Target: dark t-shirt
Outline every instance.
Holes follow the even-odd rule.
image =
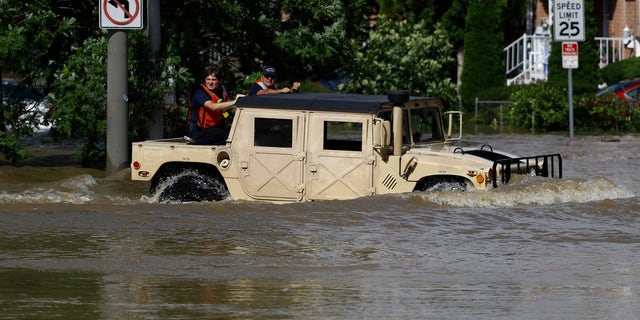
[[[257,83],[259,82],[254,82],[252,86],[251,86],[249,90],[248,95],[257,95],[257,94],[259,91],[265,89]],[[275,85],[273,89],[279,89]],[[266,85],[265,86],[266,88]]]
[[[211,96],[207,93],[201,88],[197,88],[192,92],[191,97],[191,104],[192,108],[191,116],[190,127],[196,127],[198,122],[198,110],[202,105],[203,107],[205,102],[211,100]],[[213,90],[213,92],[216,96],[221,98],[224,97],[224,92],[222,88],[218,88]],[[218,103],[215,100],[214,103]]]

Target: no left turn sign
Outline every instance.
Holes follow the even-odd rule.
[[[100,29],[142,29],[143,25],[143,17],[142,0],[99,0],[100,22]]]

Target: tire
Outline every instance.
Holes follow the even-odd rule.
[[[190,168],[176,172],[161,179],[157,185],[153,188],[157,196],[159,202],[189,202],[212,201],[221,201],[229,196],[228,190],[223,182],[215,176],[200,168]]]
[[[443,191],[448,190],[467,191],[468,187],[470,186],[471,182],[464,178],[456,176],[432,176],[428,177],[424,177],[418,181],[413,191]]]

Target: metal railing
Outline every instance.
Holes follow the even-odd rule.
[[[528,35],[524,34],[504,49],[507,80],[507,85],[519,83],[530,83],[538,81],[546,81],[548,73],[548,60],[551,50],[551,43],[552,39],[550,35]],[[639,42],[632,38],[612,37],[595,37],[598,44],[599,67],[602,68],[611,63],[617,62],[634,56],[634,51],[632,51]]]
[[[507,85],[518,83],[529,83],[537,81],[546,81],[548,70],[547,63],[550,52],[550,47],[551,39],[550,35],[529,35],[523,34],[522,36],[504,49],[506,56],[505,62],[506,66],[506,73],[508,77],[511,74],[517,73],[515,76],[507,80]]]
[[[632,57],[630,50],[627,50],[626,45],[627,41],[632,41],[631,39],[606,37],[596,37],[595,39],[598,43],[599,68],[602,68],[609,64],[626,59]]]
[[[502,159],[494,161],[492,169],[493,174],[491,178],[494,187],[498,187],[498,179],[503,184],[509,182],[512,174],[520,174],[533,175],[537,176],[562,178],[562,158],[560,154],[549,154],[545,155],[541,155],[528,157]]]

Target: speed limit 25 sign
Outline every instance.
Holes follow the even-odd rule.
[[[584,13],[584,5],[583,0],[555,0],[554,10],[554,41],[585,41]]]

